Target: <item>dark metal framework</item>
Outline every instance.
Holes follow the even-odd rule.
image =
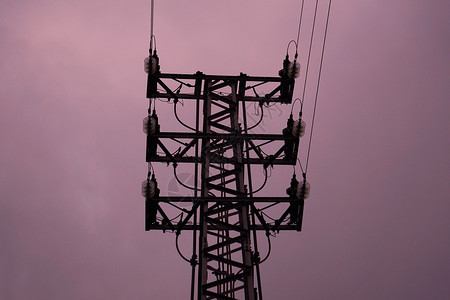
[[[246,103],[252,102],[261,107],[274,103],[287,104],[292,102],[294,80],[286,76],[274,77],[254,77],[243,74],[236,76],[222,76],[208,75],[198,72],[192,75],[180,74],[163,74],[158,72],[148,75],[147,98],[152,99],[158,98],[173,102],[176,119],[178,104],[194,100],[196,114],[195,125],[182,132],[161,132],[156,111],[149,110],[149,117],[154,119],[154,128],[147,136],[146,162],[173,163],[175,175],[179,164],[192,164],[194,177],[193,196],[160,196],[154,179],[156,192],[146,198],[146,230],[172,230],[178,235],[184,230],[193,230],[193,255],[190,261],[193,268],[193,283],[195,276],[195,266],[198,265],[198,282],[197,291],[198,299],[262,299],[259,272],[260,261],[255,231],[265,231],[266,235],[283,230],[301,230],[304,200],[291,192],[287,197],[256,197],[252,184],[252,165],[262,165],[267,181],[267,169],[275,165],[296,165],[300,137],[291,134],[294,123],[291,116],[285,130],[277,134],[261,134],[251,133],[252,126],[247,125]],[[275,208],[280,217],[275,219],[269,218],[266,211]],[[256,91],[263,87],[271,92],[261,95]],[[182,212],[175,218],[169,215],[174,209]],[[298,183],[294,176],[289,189],[295,188]]]

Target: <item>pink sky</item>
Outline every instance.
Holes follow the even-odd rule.
[[[1,1],[0,9],[0,299],[189,299],[190,267],[176,253],[173,233],[144,232],[144,200],[140,194],[140,184],[146,177],[145,138],[140,125],[147,109],[143,60],[148,53],[150,14],[150,1]],[[450,203],[450,154],[449,6],[447,1],[397,0],[359,1],[341,0],[333,2],[308,177],[313,189],[305,207],[303,231],[299,233],[280,233],[272,242],[272,255],[261,267],[264,299],[446,299],[450,293]],[[301,1],[156,1],[155,32],[163,72],[220,74],[276,76],[289,41],[296,38]],[[272,177],[269,187],[288,187],[291,172]],[[171,108],[159,103],[161,124],[173,120]],[[287,116],[271,119],[272,131],[284,125]],[[160,165],[161,182],[170,181],[170,169]],[[305,105],[310,110],[314,101],[311,92]],[[187,234],[182,249],[190,249]],[[322,19],[326,2],[320,0]],[[294,96],[301,97],[301,90],[297,87]]]

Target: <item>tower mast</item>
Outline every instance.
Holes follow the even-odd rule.
[[[280,165],[296,166],[300,139],[305,131],[305,123],[302,119],[302,102],[298,118],[294,118],[292,111],[285,127],[281,132],[272,133],[252,131],[262,123],[265,109],[274,105],[292,104],[295,81],[300,72],[296,49],[295,57],[292,62],[287,53],[277,77],[248,76],[242,73],[237,76],[196,74],[174,74],[161,72],[153,34],[153,4],[152,0],[152,20],[149,56],[145,60],[145,69],[148,74],[146,95],[149,100],[148,116],[144,120],[144,131],[147,135],[146,158],[150,168],[146,179],[142,185],[142,193],[145,198],[145,231],[158,230],[175,232],[178,253],[192,265],[191,300],[218,299],[229,299],[262,300],[259,266],[261,262],[257,241],[257,231],[264,232],[270,244],[269,236],[282,230],[302,231],[304,200],[308,197],[310,187],[306,177],[312,133],[311,129],[306,166],[301,179],[297,180],[295,171],[283,197],[255,196],[263,188],[268,180],[268,169]],[[174,177],[180,185],[193,191],[190,195],[173,196],[161,194],[153,165],[156,161],[173,165]],[[182,131],[164,131],[164,125],[160,124],[155,105],[157,98],[173,105],[175,119],[186,128]],[[178,247],[178,237],[184,231],[193,231],[193,251],[190,259],[183,256]],[[178,116],[177,105],[194,101],[190,107],[195,107],[195,126],[187,125]],[[194,182],[190,186],[177,176],[178,165],[191,165]],[[246,107],[249,103],[259,107],[261,118],[253,125],[248,127]],[[263,169],[265,180],[261,187],[254,190],[252,182],[252,166],[259,166]],[[331,4],[330,0],[328,8],[314,107],[313,122],[317,100],[326,34]],[[309,53],[311,52],[318,2],[316,1]],[[305,91],[310,55],[308,55],[303,95]],[[298,49],[298,41],[291,41],[288,46],[293,42]],[[300,35],[301,16],[298,30]]]

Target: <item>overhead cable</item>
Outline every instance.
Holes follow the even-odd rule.
[[[297,49],[298,47],[300,34],[302,21],[303,12],[304,4],[304,0],[302,0],[301,12],[300,13],[299,24],[297,38],[296,43]]]
[[[309,143],[307,157],[305,168],[305,174],[307,171],[309,162],[310,152],[312,140],[313,129],[315,118],[317,103],[319,87],[323,62],[324,53],[326,41],[330,13],[331,7],[331,0],[329,0],[329,2],[327,16],[324,35],[321,57],[318,76],[318,80],[316,90],[314,105],[312,122],[311,126]]]
[[[151,16],[150,33],[150,49],[152,49],[152,41],[154,36],[153,33],[154,16],[154,0],[151,0]]]
[[[307,81],[309,70],[310,61],[312,46],[315,28],[316,18],[317,14],[318,0],[316,0],[315,10],[314,15],[311,33],[311,37],[309,46],[309,50],[308,54],[306,70],[304,83],[303,88],[302,98],[300,99],[305,99],[305,96]]]

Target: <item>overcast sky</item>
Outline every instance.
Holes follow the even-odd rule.
[[[150,25],[150,1],[106,1],[6,0],[0,5],[0,299],[188,299],[190,284],[190,266],[179,257],[175,248],[174,233],[144,232],[144,200],[140,194],[140,184],[146,177],[145,139],[141,122],[146,113],[144,59],[148,52]],[[449,13],[449,1],[433,0],[361,1],[333,0],[308,173],[312,189],[306,204],[302,233],[282,232],[273,239],[271,257],[261,266],[264,299],[447,299],[450,294],[450,190]],[[154,31],[163,72],[193,73],[198,70],[210,74],[277,76],[289,41],[296,38],[301,1],[206,1],[169,1],[156,1]],[[284,192],[292,175],[291,171],[270,178],[269,188]],[[162,194],[167,192],[167,184],[172,178],[165,165],[159,165]],[[161,124],[173,121],[171,108],[158,103]],[[287,115],[271,118],[267,131],[275,131],[286,123]],[[308,32],[306,24],[300,36],[300,59],[305,60]],[[322,28],[327,1],[320,1],[318,23]],[[310,111],[313,104],[312,89],[305,98],[305,109]],[[189,249],[189,239],[182,239],[183,249]],[[293,96],[300,97],[302,90],[297,88]],[[309,9],[313,1],[306,0]],[[310,114],[305,119],[310,126]]]

